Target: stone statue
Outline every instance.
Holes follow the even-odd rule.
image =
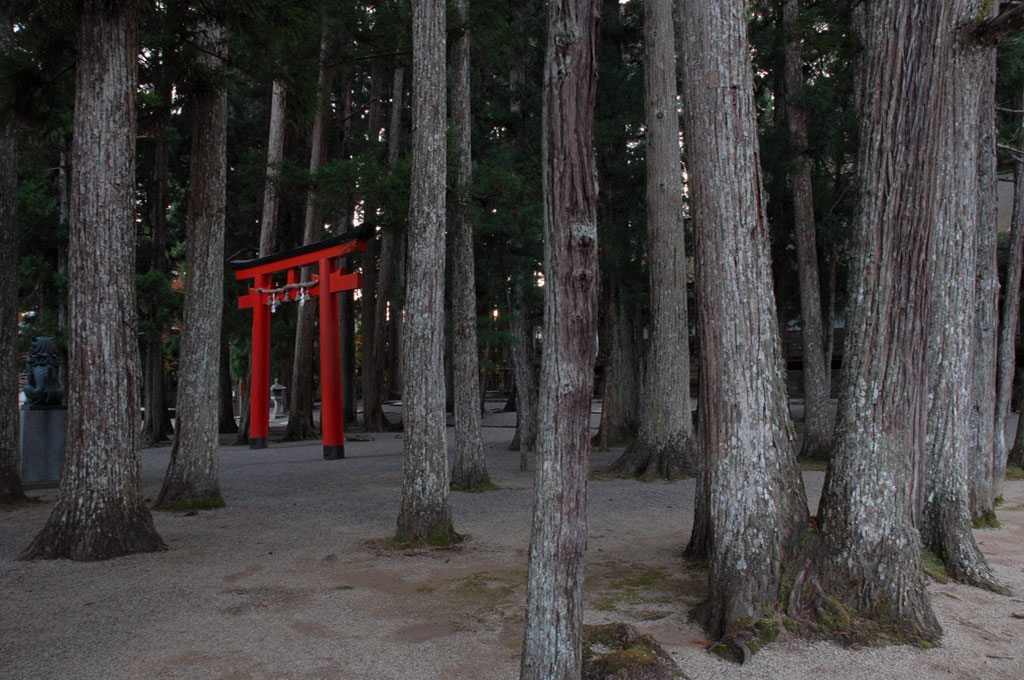
[[[52,338],[46,337],[36,337],[30,347],[27,364],[28,380],[24,391],[29,407],[48,406],[60,406],[65,392],[58,379],[59,365],[56,346]]]

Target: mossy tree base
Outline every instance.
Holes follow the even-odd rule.
[[[29,546],[18,558],[24,560],[64,558],[79,561],[99,561],[130,554],[165,550],[166,546],[157,533],[148,510],[143,504],[137,507],[125,507],[119,499],[109,498],[102,502],[96,502],[83,505],[57,502],[46,525]]]
[[[672,680],[686,677],[669,654],[649,635],[641,635],[634,627],[621,623],[584,626],[583,666],[581,676],[582,680]]]
[[[694,471],[688,463],[687,448],[680,442],[659,445],[641,438],[629,445],[623,453],[609,466],[611,471],[626,475],[640,477],[655,477],[670,480],[693,476]]]

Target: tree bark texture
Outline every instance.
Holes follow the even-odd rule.
[[[687,301],[687,270],[682,202],[682,183],[677,103],[675,46],[671,0],[647,0],[644,5],[644,53],[647,195],[648,264],[650,292],[650,348],[647,358],[642,397],[645,401],[637,438],[612,467],[635,474],[653,473],[668,478],[695,473],[697,451],[690,404],[690,364]]]
[[[446,184],[446,59],[445,8],[444,0],[413,0],[413,101],[412,169],[408,249],[408,289],[405,326],[404,371],[407,377],[403,398],[404,448],[404,471],[401,506],[397,524],[396,540],[401,543],[416,542],[445,545],[457,540],[450,507],[446,428],[443,356],[444,340],[445,202]]]
[[[289,418],[285,436],[286,440],[301,440],[314,438],[317,432],[313,422],[313,383],[314,351],[316,330],[314,326],[318,307],[326,298],[318,298],[298,307],[289,401]],[[309,166],[309,172],[312,178],[324,163],[326,140],[326,129],[328,97],[331,84],[332,69],[325,63],[327,43],[325,36],[321,40],[318,82],[319,105],[314,115]],[[304,216],[303,244],[313,243],[324,237],[321,211],[316,201],[316,189],[312,184],[307,192]],[[305,267],[302,280],[312,280],[313,267]]]
[[[807,112],[803,102],[804,77],[803,73],[802,38],[799,32],[799,0],[785,0],[783,7],[783,30],[786,38],[784,76],[785,102],[791,149],[791,177],[793,197],[794,227],[797,255],[803,350],[804,414],[805,431],[801,455],[818,459],[826,459],[831,451],[834,424],[830,407],[830,379],[824,347],[825,330],[823,325],[810,162],[807,129]]]
[[[518,446],[520,453],[520,471],[527,471],[529,462],[529,453],[535,451],[537,434],[537,386],[534,371],[534,356],[532,328],[528,323],[525,296],[521,279],[513,277],[508,293],[513,343],[510,354],[514,373],[517,420],[517,428],[513,440]],[[515,450],[514,445],[509,448]]]
[[[1000,374],[998,393],[1003,402],[997,401],[997,407],[1002,409],[1004,421],[1009,409],[1016,361],[1015,352],[1015,340],[1019,322],[1021,271],[1024,254],[1024,162],[1018,160],[1015,165],[1014,184],[1014,199],[1011,234],[1010,258],[1007,271],[1007,280],[1001,329],[999,366]],[[1003,471],[1007,463],[1024,468],[1024,417],[1018,423],[1012,450],[1002,453],[1006,456]],[[1024,390],[1020,390],[1015,404],[1018,415],[1024,412]],[[1018,101],[1018,108],[1024,108],[1024,88]],[[1024,115],[1021,115],[1019,124],[1024,129]]]
[[[0,504],[24,498],[20,475],[20,457],[18,397],[18,288],[17,217],[18,200],[17,189],[17,150],[14,123],[9,120],[0,120],[0,395],[4,395],[0,402]],[[11,24],[4,10],[0,8],[0,53],[5,53],[12,41]]]
[[[363,266],[364,282],[361,308],[363,424],[366,431],[384,431],[385,419],[382,408],[383,398],[382,372],[380,364],[384,355],[381,344],[382,340],[377,334],[378,326],[376,317],[377,301],[382,291],[379,285],[381,272],[379,239],[373,238],[368,240],[366,249],[363,254]],[[382,102],[384,71],[376,62],[371,71],[370,96],[367,119],[367,135],[372,149],[377,147],[382,121]],[[378,206],[375,198],[368,194],[364,200],[364,219],[376,232],[378,219]]]
[[[142,496],[139,450],[138,347],[136,337],[134,187],[137,50],[137,17],[134,3],[109,3],[104,0],[87,0],[81,5],[76,40],[78,57],[76,66],[69,253],[69,408],[66,456],[59,494],[45,526],[22,554],[23,559],[63,557],[78,560],[96,560],[164,548]],[[89,408],[97,395],[104,395],[105,409]]]
[[[473,225],[468,213],[469,193],[472,177],[471,133],[470,34],[468,26],[469,0],[456,0],[455,6],[465,24],[452,48],[451,71],[451,118],[454,129],[457,160],[454,195],[457,201],[451,233],[452,247],[452,302],[455,458],[451,481],[453,487],[472,492],[490,484],[482,443],[481,424],[479,352],[477,341],[477,322]]]
[[[195,97],[187,226],[186,289],[176,408],[177,426],[168,469],[155,507],[168,509],[184,506],[216,507],[224,504],[219,484],[219,428],[221,335],[224,299],[224,245],[226,198],[227,85],[223,80],[222,68],[227,58],[227,39],[222,27],[212,22],[201,22],[197,29],[197,40],[201,48],[198,59],[204,78],[198,85]]]
[[[265,183],[260,226],[259,257],[264,257],[276,252],[277,228],[277,221],[279,202],[277,183],[284,155],[285,135],[285,117],[287,92],[281,80],[274,80],[272,88],[267,154],[266,184]]]
[[[938,141],[945,155],[939,157],[938,195],[945,198],[939,207],[935,228],[935,264],[932,283],[928,357],[929,376],[928,445],[924,504],[920,525],[922,543],[944,562],[947,572],[956,580],[978,586],[996,588],[991,573],[975,541],[968,502],[968,459],[975,447],[991,453],[992,447],[983,445],[978,436],[978,415],[990,409],[978,409],[979,370],[983,370],[974,351],[980,336],[992,336],[992,332],[978,333],[988,312],[982,297],[989,294],[983,259],[996,254],[980,231],[988,230],[995,234],[995,220],[989,226],[979,221],[986,199],[980,195],[979,186],[986,182],[985,159],[993,159],[982,149],[993,136],[979,133],[979,124],[995,123],[980,110],[987,107],[983,91],[993,96],[985,63],[991,61],[992,50],[955,43],[946,69],[947,77],[960,85],[944,98],[946,126],[939,132],[950,139]],[[994,113],[994,100],[987,105]],[[988,175],[994,177],[994,164]]]
[[[540,384],[535,499],[530,546],[526,622],[520,676],[523,680],[577,680],[581,673],[584,567],[586,540],[586,489],[590,449],[590,408],[596,352],[598,264],[597,249],[597,171],[593,145],[593,125],[597,69],[598,4],[596,0],[560,0],[548,4],[548,24],[543,97],[542,178],[544,210],[545,307],[544,342]]]
[[[218,420],[218,433],[223,434],[237,434],[238,428],[234,413],[233,384],[231,372],[230,345],[228,339],[228,335],[222,328],[220,343],[220,362],[218,387],[219,395]],[[231,304],[232,300],[224,300],[225,304]],[[230,309],[221,309],[225,313],[229,313]]]
[[[918,3],[911,0],[893,0],[864,4],[861,27],[864,50],[859,81],[860,141],[858,176],[860,210],[855,225],[851,291],[844,359],[845,384],[840,398],[835,449],[818,515],[827,554],[820,569],[836,593],[866,621],[881,620],[900,636],[935,640],[941,632],[924,590],[919,561],[920,538],[915,526],[926,445],[928,386],[927,354],[938,206],[943,202],[938,177],[946,172],[946,100],[954,83],[949,73],[954,21],[964,17],[971,3],[965,0],[939,4]]]
[[[976,240],[976,310],[973,345],[969,351],[973,361],[973,392],[971,406],[972,422],[968,466],[968,482],[970,486],[970,512],[973,517],[983,519],[994,517],[997,479],[995,475],[996,452],[1005,448],[1003,436],[995,432],[999,315],[998,311],[999,287],[997,252],[998,191],[996,145],[997,130],[995,116],[996,94],[996,49],[994,45],[984,47],[972,42],[973,50],[969,58],[973,68],[964,73],[960,82],[980,100],[974,104],[973,130],[963,130],[964,134],[975,137],[976,185],[960,209],[976,204],[977,210],[973,233]],[[971,274],[965,269],[961,274],[966,280]]]
[[[166,243],[167,239],[166,194],[169,173],[168,160],[169,153],[166,132],[170,125],[172,85],[169,77],[164,76],[159,86],[161,108],[154,152],[153,172],[149,198],[151,234],[154,245],[154,253],[151,265],[152,271],[167,272]],[[143,341],[144,353],[144,397],[145,409],[142,431],[142,445],[153,445],[163,441],[174,433],[167,406],[166,391],[166,373],[164,363],[164,335],[166,329],[155,324],[146,334]]]
[[[628,305],[623,298],[622,284],[617,281],[609,281],[605,295],[604,334],[608,347],[604,364],[604,375],[602,395],[602,415],[595,443],[602,448],[632,443],[638,432],[641,409],[641,372],[635,335],[639,326],[639,309],[635,306]]]
[[[723,637],[735,621],[758,619],[777,602],[783,567],[793,541],[807,520],[806,501],[796,460],[793,427],[789,416],[772,283],[765,201],[760,174],[752,70],[746,30],[746,3],[739,0],[710,3],[685,3],[680,7],[684,48],[682,74],[688,160],[693,195],[700,364],[699,424],[705,456],[709,519],[709,597],[705,622],[712,636]]]

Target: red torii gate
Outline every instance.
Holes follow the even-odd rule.
[[[254,279],[253,286],[238,301],[239,309],[253,308],[250,395],[250,448],[266,448],[269,431],[269,367],[270,315],[281,302],[298,300],[302,305],[309,297],[320,297],[319,312],[321,400],[321,416],[324,459],[344,458],[344,441],[339,329],[338,293],[363,287],[363,275],[336,268],[336,258],[346,254],[367,249],[363,229],[355,229],[333,238],[253,260],[231,262],[238,280]],[[301,266],[318,264],[318,272],[311,281],[300,281]],[[284,284],[274,286],[273,276],[286,271]]]

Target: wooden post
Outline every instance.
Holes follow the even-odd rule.
[[[254,449],[266,448],[269,431],[269,369],[270,311],[260,295],[254,294],[259,303],[253,305],[253,320],[251,362],[250,415],[250,430],[249,447]],[[254,282],[255,289],[266,289],[270,284],[270,274],[256,274]]]
[[[344,459],[343,407],[341,377],[339,325],[339,315],[337,293],[331,290],[331,276],[334,272],[335,264],[333,258],[324,258],[319,260],[320,291],[319,316],[321,380],[321,424],[323,443],[323,455],[325,459]]]

